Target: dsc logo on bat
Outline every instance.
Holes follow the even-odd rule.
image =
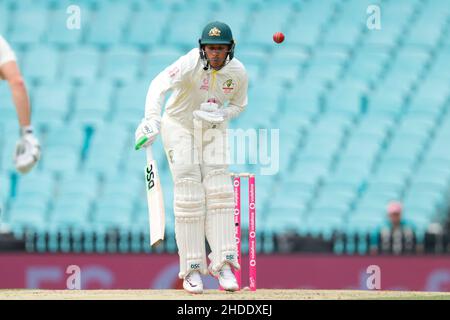
[[[153,169],[153,165],[152,164],[148,166],[147,165],[146,172],[147,187],[149,191],[155,186],[155,174]]]

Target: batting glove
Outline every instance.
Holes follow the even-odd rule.
[[[22,127],[20,131],[21,138],[16,145],[14,157],[14,161],[16,169],[21,173],[24,174],[28,173],[35,165],[39,161],[41,153],[40,149],[40,145],[38,140],[33,134],[33,129],[30,125],[26,127]]]
[[[135,132],[135,144],[137,145],[141,142],[144,137],[146,138],[146,142],[139,147],[144,147],[144,148],[152,144],[155,140],[160,130],[160,125],[159,121],[147,119],[143,118],[141,122],[137,128]]]

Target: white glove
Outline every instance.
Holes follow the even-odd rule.
[[[217,103],[211,102],[205,102],[207,103],[203,103],[200,105],[200,109],[201,111],[212,112],[219,110],[219,107]]]
[[[21,139],[17,142],[14,157],[14,161],[16,168],[20,173],[25,174],[29,172],[34,166],[40,158],[40,145],[38,140],[33,134],[33,128],[30,126],[21,128]]]
[[[137,145],[143,137],[146,137],[147,139],[146,143],[143,144],[142,147],[146,147],[152,144],[155,140],[160,130],[160,125],[159,121],[146,119],[144,118],[141,122],[137,128],[135,132],[135,144]]]
[[[227,114],[225,110],[223,109],[219,109],[219,105],[215,103],[211,103],[207,102],[209,103],[202,103],[200,106],[200,110],[195,110],[193,113],[194,118],[198,120],[201,120],[207,122],[211,124],[219,124],[227,120]]]

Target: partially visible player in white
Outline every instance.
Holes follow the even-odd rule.
[[[147,147],[155,140],[157,134],[161,132],[163,144],[169,164],[174,184],[174,206],[176,239],[180,261],[179,279],[184,279],[183,284],[184,289],[192,293],[203,293],[203,285],[200,275],[209,273],[218,279],[222,288],[229,291],[237,291],[238,285],[232,270],[240,268],[237,260],[234,230],[234,196],[232,182],[225,159],[226,132],[228,120],[237,116],[247,106],[248,77],[243,64],[234,57],[234,42],[231,30],[228,25],[218,21],[207,24],[199,41],[199,46],[180,58],[157,76],[151,83],[147,94],[144,118],[136,131],[136,143],[145,136],[148,138]],[[200,127],[202,133],[212,130],[216,130],[223,139],[206,139],[200,134],[200,141],[194,132]],[[206,263],[205,235],[211,249],[210,264]],[[161,118],[161,113],[166,94],[171,89],[172,93]],[[202,156],[205,151],[209,154],[215,153],[220,156],[211,161]]]
[[[8,82],[11,91],[14,104],[17,112],[20,129],[20,138],[17,143],[14,158],[16,169],[23,174],[28,173],[38,161],[40,157],[40,145],[33,133],[33,128],[31,124],[31,114],[29,98],[25,84],[16,61],[16,57],[10,46],[4,38],[0,34],[0,79]]]

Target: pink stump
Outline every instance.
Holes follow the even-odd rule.
[[[240,192],[241,180],[239,176],[235,176],[233,180],[234,193],[235,197],[234,219],[235,227],[235,236],[237,252],[237,256],[238,262],[242,270],[241,259],[241,201],[240,196],[241,196]],[[234,272],[239,288],[241,288],[241,270],[235,270]]]
[[[251,291],[256,291],[256,210],[255,206],[256,196],[255,175],[250,175],[249,178],[249,286]]]

